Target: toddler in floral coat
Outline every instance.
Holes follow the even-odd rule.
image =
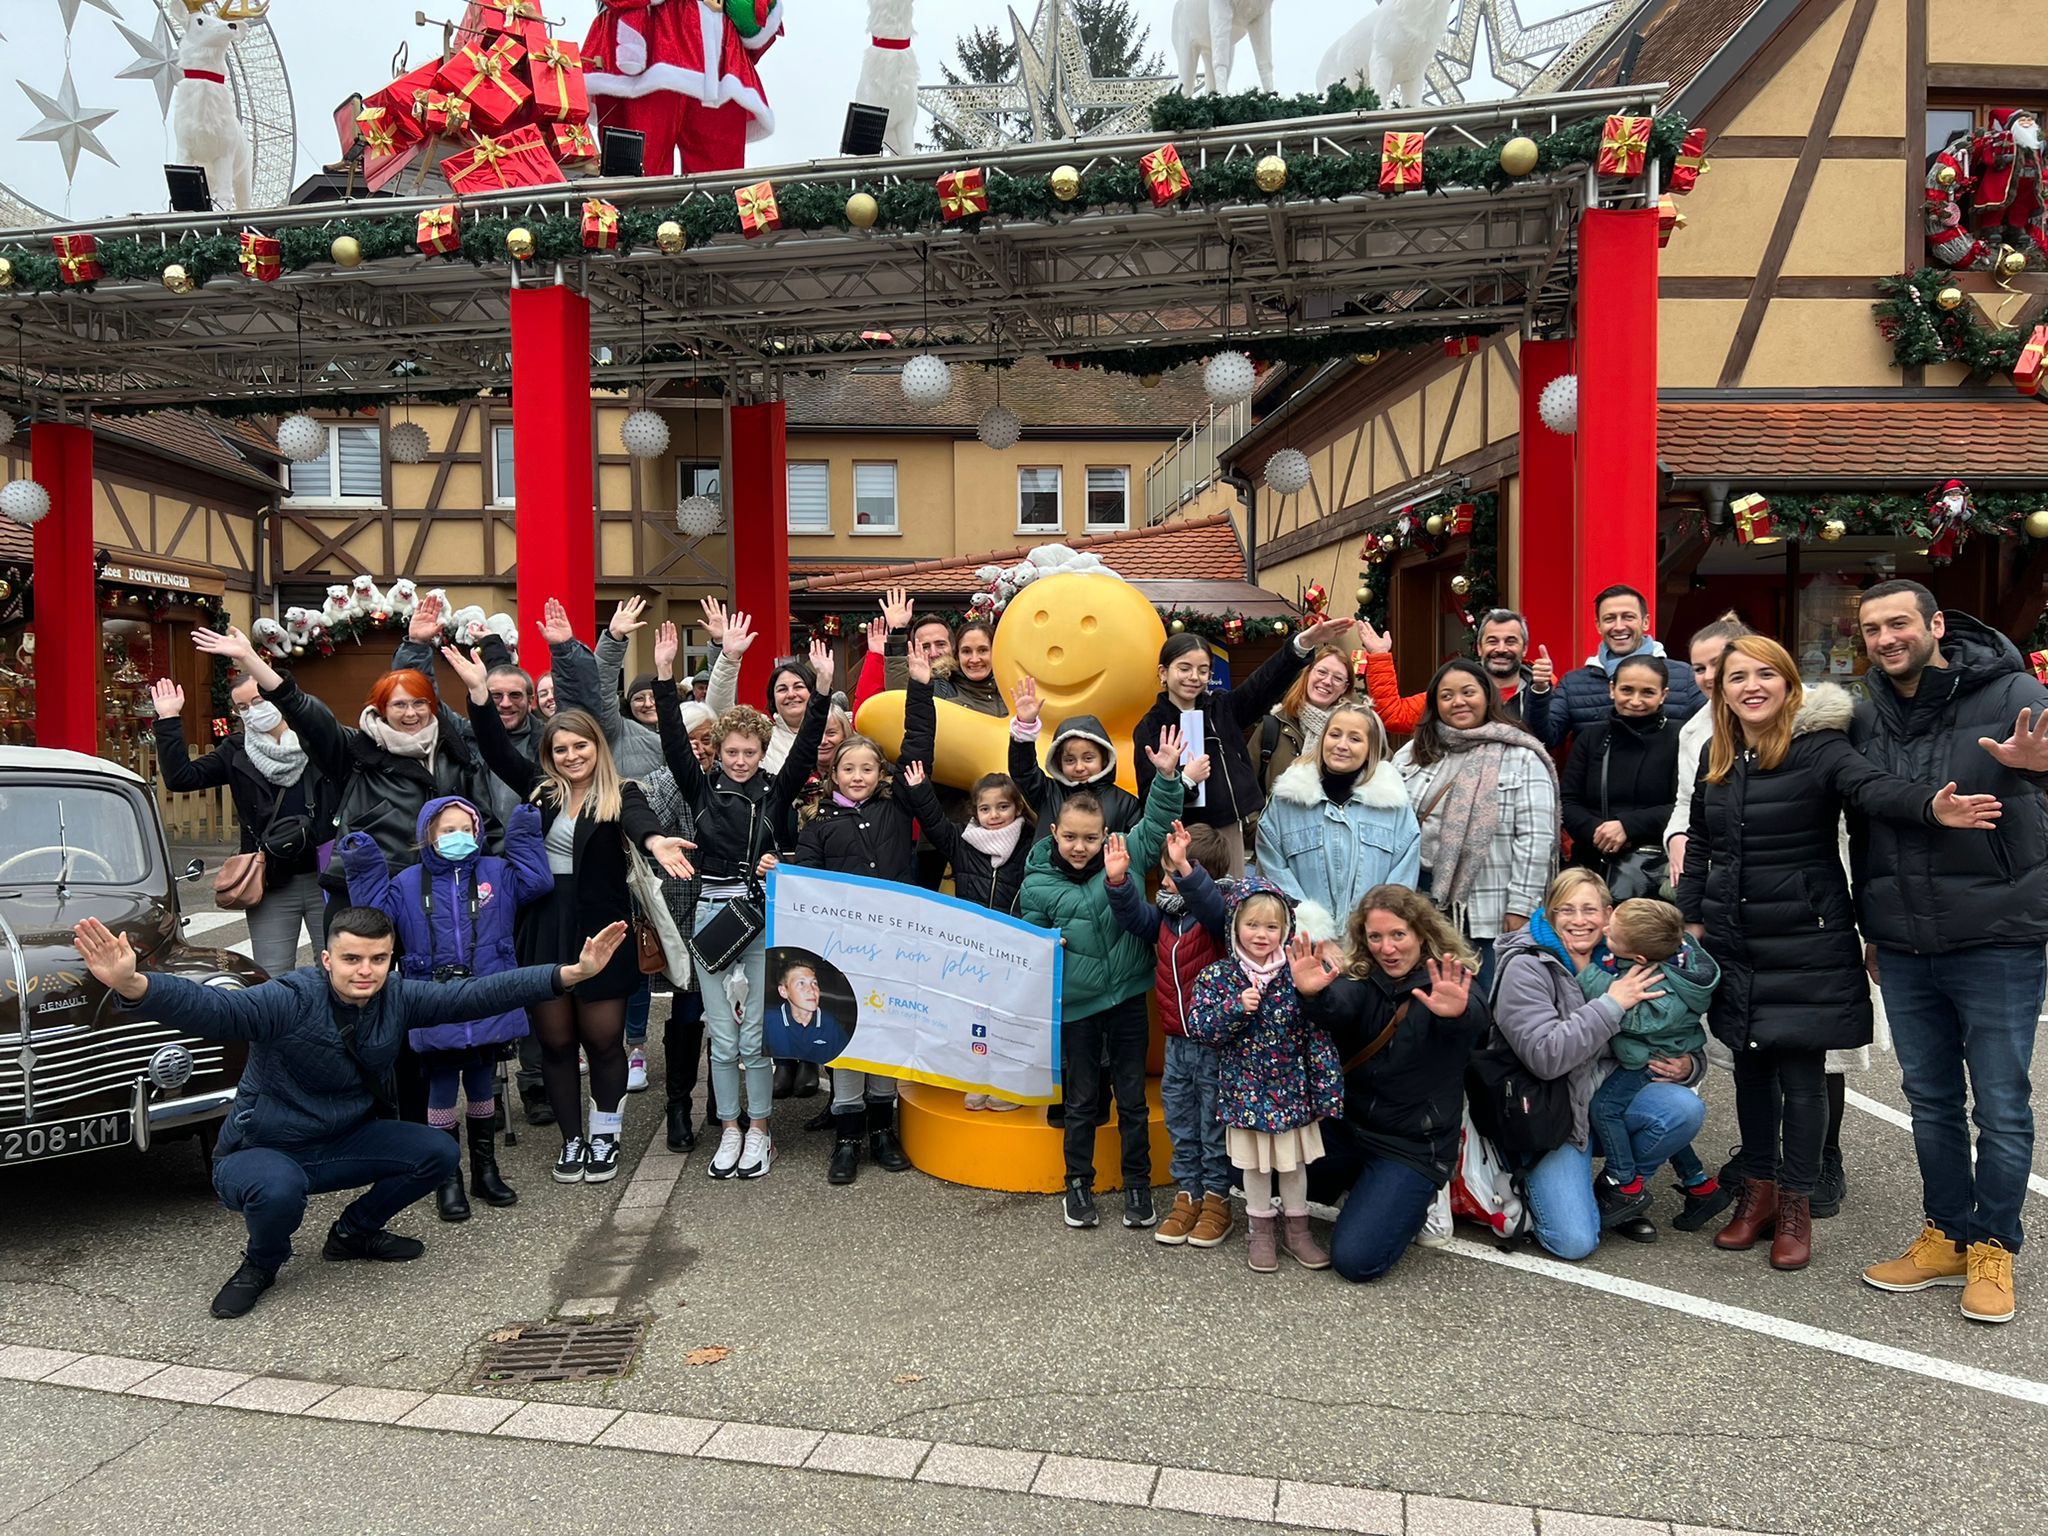
[[[1225,901],[1231,912],[1231,954],[1202,971],[1185,1025],[1188,1037],[1218,1046],[1219,1112],[1226,1128],[1230,1161],[1241,1173],[1248,1214],[1248,1263],[1257,1272],[1278,1269],[1273,1193],[1277,1174],[1286,1251],[1306,1268],[1327,1268],[1331,1260],[1310,1234],[1307,1207],[1306,1166],[1324,1154],[1319,1121],[1343,1112],[1343,1082],[1335,1047],[1326,1032],[1304,1019],[1286,960],[1286,944],[1294,924],[1291,908],[1275,886],[1252,877],[1225,888]]]

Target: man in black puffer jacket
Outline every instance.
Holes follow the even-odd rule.
[[[1871,1266],[1865,1278],[1879,1289],[1910,1290],[1967,1282],[1961,1304],[1965,1318],[2002,1322],[2013,1315],[2012,1256],[2022,1245],[2021,1211],[2034,1149],[2029,1070],[2048,971],[2048,802],[2048,689],[2028,672],[2012,642],[1963,612],[1941,613],[1930,590],[1912,581],[1888,581],[1863,594],[1859,624],[1874,664],[1850,736],[1870,760],[1891,773],[2000,797],[2000,824],[1981,837],[1945,837],[1938,829],[1871,821],[1851,825],[1858,916],[1886,1004],[1911,1112],[1928,1228],[1902,1258]],[[1979,1134],[1973,1170],[1966,1117],[1965,1070]]]
[[[1530,684],[1523,694],[1522,720],[1553,752],[1565,746],[1568,740],[1609,716],[1611,679],[1623,658],[1646,653],[1661,659],[1671,684],[1662,710],[1668,719],[1679,725],[1706,704],[1687,661],[1670,657],[1648,631],[1647,603],[1635,589],[1617,584],[1596,596],[1596,624],[1603,641],[1584,666],[1556,677],[1547,648],[1539,648]]]

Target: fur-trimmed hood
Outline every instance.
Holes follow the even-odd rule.
[[[1408,803],[1409,798],[1404,781],[1390,759],[1383,758],[1370,776],[1362,776],[1354,785],[1350,798],[1352,802],[1379,809],[1395,809]],[[1301,757],[1289,766],[1273,783],[1272,794],[1275,799],[1302,806],[1314,806],[1325,802],[1320,766],[1312,757]]]
[[[1855,699],[1844,689],[1835,683],[1821,682],[1808,688],[1795,717],[1792,732],[1794,738],[1820,731],[1834,730],[1848,731],[1854,717]]]
[[[1061,722],[1055,731],[1045,759],[1046,775],[1073,789],[1081,789],[1114,781],[1118,765],[1118,756],[1115,744],[1096,716],[1083,714],[1069,717]],[[1086,740],[1099,746],[1106,755],[1107,766],[1092,778],[1082,781],[1071,780],[1059,766],[1061,750],[1065,742],[1076,738]]]

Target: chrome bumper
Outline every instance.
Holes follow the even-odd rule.
[[[148,1102],[148,1080],[140,1080],[136,1084],[132,1108],[133,1144],[139,1150],[147,1151],[153,1138],[159,1133],[183,1128],[224,1117],[236,1096],[235,1088],[227,1088],[158,1103]]]

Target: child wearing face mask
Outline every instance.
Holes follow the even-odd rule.
[[[453,796],[428,800],[417,821],[420,860],[393,876],[375,840],[366,832],[350,832],[337,846],[352,905],[375,907],[389,915],[399,935],[401,974],[413,979],[449,979],[491,975],[518,968],[515,941],[517,911],[545,897],[554,887],[536,806],[517,806],[507,824],[503,857],[482,853],[483,816],[472,802]],[[466,1119],[472,1171],[469,1192],[493,1206],[512,1206],[518,1196],[500,1177],[495,1154],[495,1062],[530,1030],[526,1010],[516,1009],[492,1017],[411,1030],[407,1042],[419,1056],[428,1081],[427,1122],[459,1137],[458,1120]],[[441,1220],[460,1223],[471,1215],[459,1167],[440,1188],[437,1199]],[[466,1117],[457,1115],[458,1093],[467,1101]]]
[[[1321,1027],[1306,1021],[1290,971],[1287,947],[1293,924],[1289,903],[1272,884],[1256,877],[1228,886],[1224,899],[1232,911],[1231,954],[1202,972],[1185,1026],[1190,1037],[1218,1047],[1219,1111],[1225,1126],[1231,1163],[1240,1170],[1248,1217],[1248,1264],[1256,1273],[1277,1271],[1279,1246],[1306,1268],[1327,1269],[1331,1260],[1311,1234],[1307,1206],[1307,1166],[1324,1154],[1319,1121],[1344,1113],[1343,1082],[1335,1046]],[[1277,1174],[1283,1229],[1277,1238],[1271,1200]]]
[[[798,837],[793,865],[915,885],[915,839],[917,820],[909,806],[890,795],[886,760],[875,742],[856,734],[843,741],[833,755],[827,778],[831,787]],[[891,1172],[910,1169],[897,1132],[897,1084],[895,1078],[835,1064],[832,1073],[832,1113],[836,1140],[828,1171],[828,1183],[847,1186],[857,1178],[863,1140],[875,1164]],[[909,660],[902,757],[905,769],[924,769],[932,754],[935,720],[930,661],[914,652]]]

